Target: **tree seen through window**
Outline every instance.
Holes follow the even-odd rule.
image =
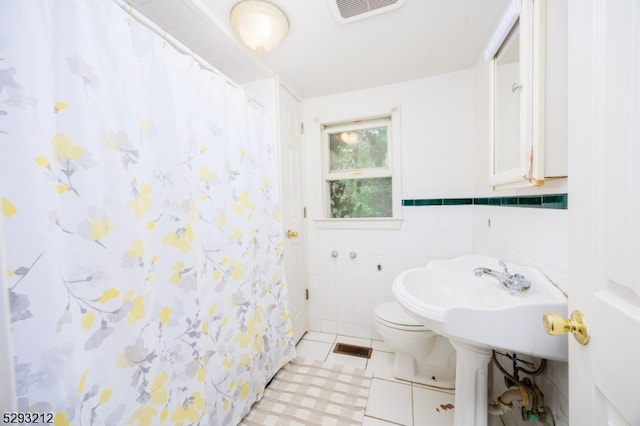
[[[360,218],[393,217],[392,179],[389,164],[389,119],[377,120],[369,125],[341,125],[327,130],[329,148],[327,180],[330,205],[330,218]]]

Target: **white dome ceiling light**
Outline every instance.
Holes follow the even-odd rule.
[[[232,26],[245,45],[254,50],[261,53],[267,52],[276,48],[287,33],[289,26],[288,20],[286,16],[278,7],[271,3],[263,0],[244,0],[239,2],[231,9],[230,18]]]

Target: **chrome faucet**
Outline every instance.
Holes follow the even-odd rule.
[[[474,269],[474,273],[477,277],[481,277],[483,275],[488,275],[498,280],[510,294],[516,294],[524,292],[530,288],[531,282],[520,273],[512,274],[508,271],[506,264],[500,260],[499,265],[505,269],[502,273],[485,267],[478,267]]]

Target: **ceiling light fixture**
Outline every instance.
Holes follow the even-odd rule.
[[[289,25],[287,17],[278,7],[273,4],[263,0],[244,0],[237,3],[232,9],[230,15],[231,24],[243,43],[253,50],[260,52],[267,52],[277,47],[288,31]]]

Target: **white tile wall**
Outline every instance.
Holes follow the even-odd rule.
[[[568,210],[537,209],[510,207],[474,206],[474,252],[495,256],[507,261],[536,266],[540,269],[565,292],[568,290]]]
[[[380,338],[373,325],[373,310],[376,304],[393,299],[391,288],[394,278],[404,270],[425,265],[430,259],[445,258],[473,253],[473,206],[425,206],[421,207],[407,207],[403,209],[404,220],[401,230],[335,230],[315,229],[312,222],[309,231],[309,252],[310,330],[366,338]],[[339,252],[336,258],[330,257],[333,250]],[[350,257],[351,251],[356,253],[355,259]]]
[[[403,208],[403,224],[400,230],[363,230],[353,231],[316,229],[311,221],[309,228],[309,248],[310,330],[320,332],[367,338],[381,339],[373,325],[373,310],[376,304],[393,299],[391,288],[394,277],[405,269],[425,265],[430,259],[449,258],[472,253],[493,255],[506,261],[538,266],[562,289],[566,291],[568,280],[568,233],[567,210],[538,209],[464,205],[460,206],[415,206]],[[544,394],[546,404],[552,409],[557,425],[568,425],[568,399],[567,364],[563,362],[550,362],[547,371],[535,380]],[[502,416],[506,425],[524,425],[518,413]],[[494,370],[494,398],[501,393],[502,374]],[[331,250],[338,250],[338,258],[331,258]],[[354,260],[348,256],[353,250],[358,254]],[[496,425],[502,424],[500,419],[492,418]]]
[[[568,286],[568,210],[536,209],[509,207],[474,206],[474,252],[498,257],[506,261],[537,266],[566,293]],[[565,426],[569,424],[568,415],[568,366],[567,362],[550,361],[543,374],[533,379],[544,395],[546,406],[551,408],[557,426]],[[506,425],[528,425],[521,418],[519,409],[503,416],[491,418],[491,425],[499,426]],[[494,368],[491,399],[495,399],[505,388],[503,378],[499,371]]]

